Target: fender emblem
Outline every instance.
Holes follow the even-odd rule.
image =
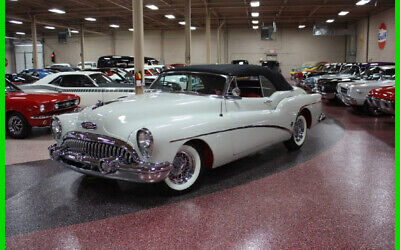
[[[97,125],[95,123],[89,122],[82,122],[81,124],[82,128],[87,129],[93,129],[93,130],[97,128]]]

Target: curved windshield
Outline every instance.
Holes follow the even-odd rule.
[[[164,92],[185,92],[201,94],[206,95],[222,95],[225,89],[226,83],[226,77],[219,75],[203,73],[175,73],[162,75],[150,86],[150,89],[157,90]]]
[[[357,66],[346,66],[342,72],[340,73],[344,74],[348,74],[352,75],[359,74],[359,67]]]
[[[91,74],[90,76],[94,81],[94,82],[100,86],[102,85],[109,84],[113,83],[113,82],[110,78],[105,75],[100,73],[95,73],[97,74]]]

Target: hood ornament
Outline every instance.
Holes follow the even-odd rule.
[[[93,130],[97,128],[97,125],[95,123],[91,122],[82,122],[81,124],[82,128],[87,129],[91,129]]]

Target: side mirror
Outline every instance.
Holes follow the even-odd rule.
[[[236,97],[240,97],[241,92],[239,88],[237,87],[235,87],[232,91],[232,95]]]

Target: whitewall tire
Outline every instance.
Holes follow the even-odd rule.
[[[165,185],[171,190],[179,192],[181,191],[185,191],[191,188],[198,180],[202,172],[202,158],[199,152],[193,146],[189,145],[183,145],[178,151],[174,159],[173,163],[174,167],[170,174],[164,181]]]
[[[290,150],[296,150],[301,148],[301,147],[304,143],[306,139],[307,133],[307,121],[303,114],[299,114],[296,119],[292,136],[289,140],[284,143],[286,147]]]

